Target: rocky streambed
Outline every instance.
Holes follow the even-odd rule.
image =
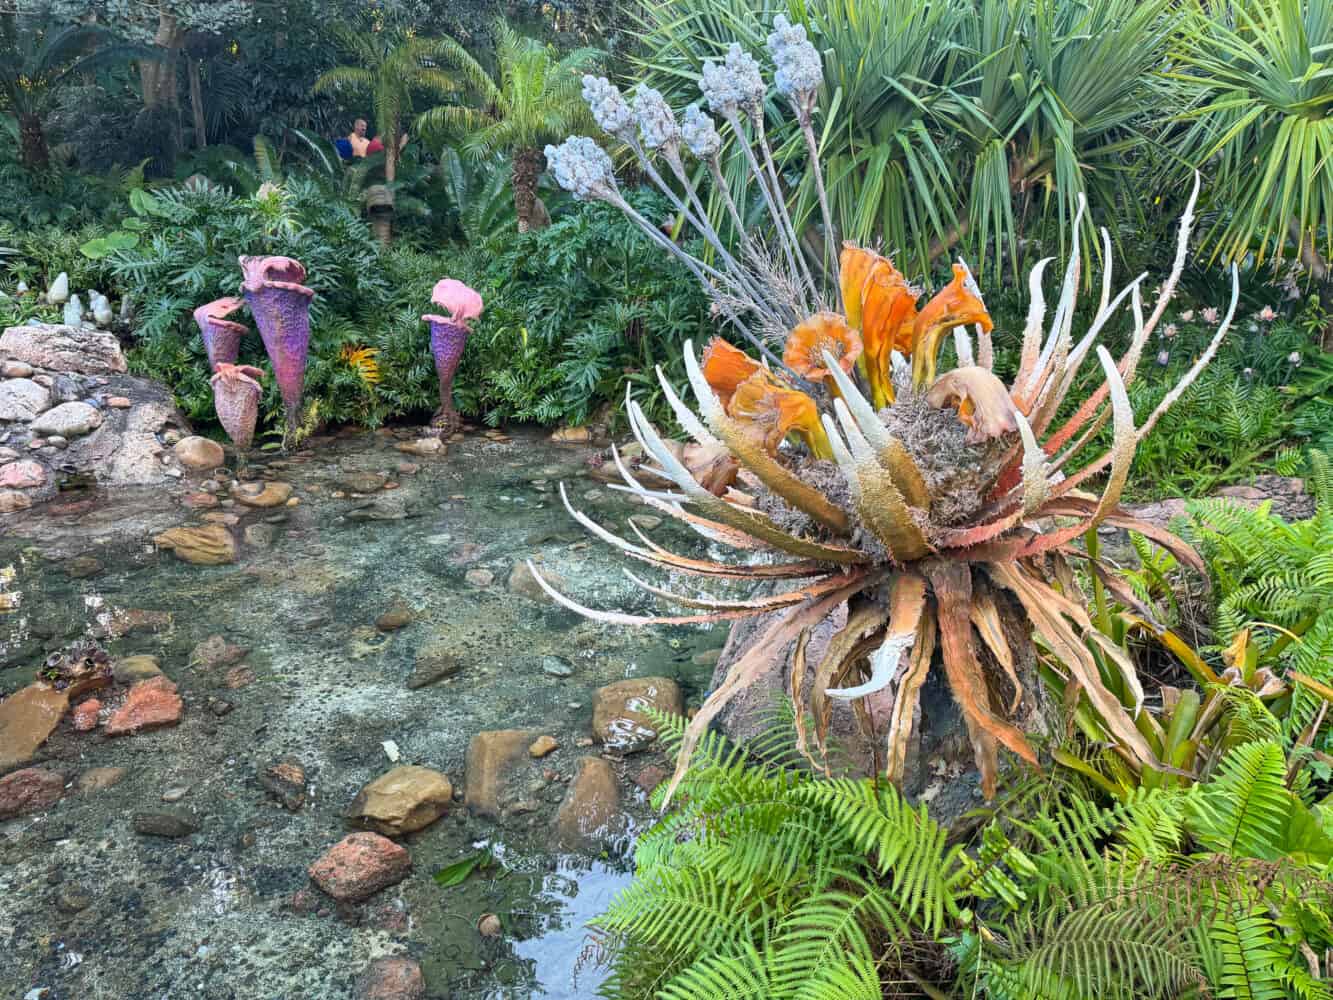
[[[645,611],[652,606],[603,547],[588,541],[558,502],[560,482],[597,519],[624,532],[631,517],[666,544],[698,552],[698,537],[682,536],[588,475],[586,445],[558,445],[535,433],[472,432],[443,446],[408,429],[317,438],[292,456],[253,454],[238,478],[235,458],[186,437],[174,418],[150,428],[161,482],[53,490],[0,518],[0,977],[6,996],[44,1000],[95,998],[590,997],[600,976],[585,925],[627,881],[632,832],[651,818],[645,795],[669,765],[637,709],[648,703],[677,711],[699,701],[725,636],[721,630],[610,628],[589,623],[549,602],[524,565],[528,557],[587,604]],[[12,422],[8,431],[24,453],[33,432]]]

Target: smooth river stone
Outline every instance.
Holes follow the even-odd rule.
[[[39,746],[48,738],[68,709],[68,693],[58,692],[44,684],[32,684],[0,702],[0,771],[30,760]]]

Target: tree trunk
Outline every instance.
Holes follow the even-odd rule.
[[[144,110],[155,112],[164,111],[168,113],[154,117],[159,121],[172,122],[170,140],[173,153],[181,147],[175,112],[180,108],[177,92],[177,61],[186,36],[174,15],[164,7],[159,14],[159,24],[153,41],[162,51],[160,60],[140,60],[139,70]]]
[[[512,186],[519,233],[541,228],[549,221],[549,217],[543,219],[545,213],[538,213],[536,192],[537,182],[544,165],[543,154],[538,150],[527,146],[514,151],[512,158]]]
[[[24,167],[31,171],[45,170],[49,165],[49,150],[45,135],[41,118],[34,114],[19,114],[21,159]]]
[[[395,130],[389,137],[389,141],[385,143],[385,178],[387,183],[392,184],[396,179],[396,169],[399,152],[398,147],[398,136]]]
[[[207,145],[207,130],[203,104],[201,74],[200,70],[201,60],[190,57],[188,64],[189,87],[196,147],[203,150]]]

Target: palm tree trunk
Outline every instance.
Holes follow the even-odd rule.
[[[535,148],[522,147],[514,151],[512,158],[512,184],[515,209],[520,233],[540,228],[546,223],[542,221],[542,213],[538,213],[536,205],[537,201],[536,188],[544,163],[543,154]]]
[[[190,58],[188,64],[189,89],[193,120],[196,147],[203,150],[207,145],[206,121],[204,112],[200,66],[201,60]]]
[[[31,171],[43,170],[49,166],[49,150],[45,135],[41,118],[34,114],[19,114],[21,159],[24,167]]]

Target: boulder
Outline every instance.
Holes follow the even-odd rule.
[[[183,438],[173,446],[173,452],[180,463],[187,468],[195,470],[210,470],[223,465],[225,461],[225,453],[221,445],[214,441],[197,435],[192,435]]]
[[[539,734],[528,730],[502,730],[480,732],[471,740],[466,754],[464,800],[469,809],[476,814],[493,818],[500,816],[504,808],[521,795],[521,765],[530,760],[527,749]]]
[[[620,821],[620,791],[616,775],[609,762],[599,757],[582,757],[577,763],[577,769],[556,815],[555,823],[557,838],[562,845],[572,847],[586,846],[614,832]]]
[[[87,403],[77,401],[64,403],[47,410],[32,421],[31,426],[33,433],[41,435],[55,435],[68,439],[78,437],[88,433],[101,425],[103,420],[102,412]]]
[[[202,565],[218,565],[234,563],[236,559],[236,542],[230,531],[225,526],[218,524],[174,528],[155,536],[153,540],[159,549],[171,550],[182,561]]]
[[[359,792],[346,813],[349,818],[382,834],[393,836],[412,832],[424,828],[438,819],[448,810],[452,802],[452,785],[444,774],[426,767],[405,765],[396,767],[368,784]]]
[[[59,691],[43,683],[35,683],[24,688],[0,702],[0,771],[28,761],[55,728],[67,710],[69,697],[67,692]]]
[[[31,421],[50,406],[50,394],[47,388],[26,378],[10,378],[0,383],[0,421]]]
[[[593,701],[593,726],[595,737],[609,749],[621,753],[630,753],[643,749],[656,739],[657,734],[650,719],[642,713],[649,708],[676,715],[683,713],[683,702],[679,686],[672,680],[661,677],[642,677],[618,681],[596,690]]]
[[[411,858],[406,850],[383,836],[368,831],[348,835],[332,847],[308,869],[310,877],[320,889],[336,900],[356,902],[366,899],[385,888],[402,881],[411,870]]]
[[[43,324],[9,327],[0,336],[0,359],[22,362],[37,368],[52,371],[91,374],[118,374],[127,372],[127,365],[118,340],[111,333],[62,325]]]
[[[108,719],[104,728],[105,733],[110,736],[126,735],[145,730],[174,726],[179,722],[183,707],[182,700],[177,692],[176,685],[164,675],[135,683],[130,689],[125,701]]]
[[[0,778],[0,821],[6,820],[50,807],[62,797],[65,784],[64,776],[58,772],[42,768],[32,767],[13,772]]]

